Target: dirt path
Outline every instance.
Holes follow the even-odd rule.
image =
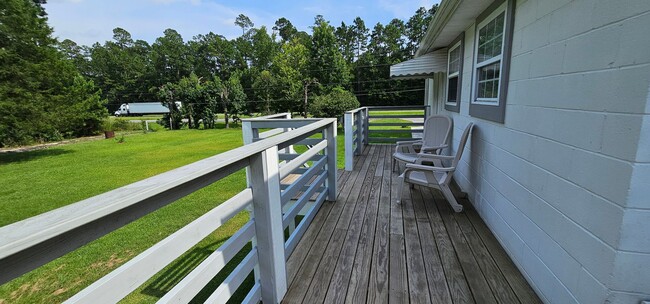
[[[99,135],[95,136],[91,136],[72,139],[54,142],[52,142],[27,146],[23,146],[7,148],[0,148],[0,153],[15,153],[32,151],[36,150],[45,149],[51,147],[80,142],[92,141],[97,140],[104,139],[104,135]]]

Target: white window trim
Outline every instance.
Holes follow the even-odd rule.
[[[447,84],[445,98],[445,104],[452,106],[456,106],[458,105],[458,101],[454,102],[448,102],[449,89],[449,79],[454,77],[458,77],[460,79],[462,72],[459,68],[459,71],[452,74],[449,73],[449,71],[451,60],[450,53],[460,47],[462,42],[460,39],[459,41],[450,48],[449,49],[447,55],[448,62],[447,63]],[[460,59],[459,57],[459,61],[463,60],[462,55]],[[459,67],[461,66],[459,62]]]
[[[472,104],[476,104],[494,106],[499,106],[500,104],[499,100],[503,78],[503,56],[505,44],[506,30],[506,25],[503,26],[503,36],[500,55],[493,57],[478,64],[478,52],[479,42],[478,44],[480,30],[488,23],[492,21],[503,12],[504,14],[504,23],[506,23],[509,17],[506,9],[507,7],[507,1],[503,1],[505,2],[496,9],[481,22],[477,25],[474,40],[474,54],[476,54],[473,63],[473,77],[472,81],[473,91],[473,97],[471,101]],[[499,61],[500,70],[499,83],[497,90],[497,98],[478,98],[478,80],[479,76],[477,71],[480,68],[494,63]]]

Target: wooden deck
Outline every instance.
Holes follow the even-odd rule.
[[[540,303],[539,299],[490,231],[466,200],[458,200],[467,208],[463,213],[455,214],[437,190],[417,187],[405,192],[402,204],[395,204],[398,183],[396,174],[390,171],[391,145],[370,145],[357,160],[353,172],[339,172],[339,190],[337,202],[324,204],[288,261],[287,267],[289,288],[283,303],[484,303]]]

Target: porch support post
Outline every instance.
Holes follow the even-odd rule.
[[[336,201],[337,189],[337,144],[336,140],[337,134],[337,122],[335,121],[327,127],[324,131],[325,138],[327,141],[327,147],[325,151],[327,158],[327,177],[326,184],[328,191],[327,201]]]
[[[425,84],[424,105],[426,106],[430,106],[428,115],[437,114],[437,107],[434,106],[435,101],[434,100],[434,78],[426,78],[425,80]]]
[[[250,180],[253,197],[254,218],[259,264],[259,278],[263,303],[280,303],[287,290],[287,280],[285,256],[283,221],[278,162],[278,146],[273,146],[260,153],[250,157]]]
[[[364,107],[362,111],[364,112],[364,134],[363,141],[364,145],[368,145],[369,124],[369,109],[366,107]]]
[[[345,139],[344,137],[345,143],[345,171],[353,171],[353,159],[354,155],[353,146],[353,112],[346,112],[344,118],[344,133]]]
[[[357,142],[357,146],[355,150],[355,155],[361,155],[363,150],[363,135],[364,133],[363,128],[363,124],[364,120],[363,116],[364,110],[360,110],[356,112],[356,123],[357,127],[356,131],[357,139],[356,137]]]

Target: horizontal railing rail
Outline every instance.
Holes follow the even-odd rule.
[[[345,131],[345,170],[352,171],[355,155],[360,155],[364,145],[371,143],[394,143],[401,140],[408,140],[412,139],[423,132],[421,128],[424,124],[424,119],[429,116],[430,106],[371,106],[358,108],[345,113],[344,129]]]
[[[244,300],[245,303],[267,302],[279,303],[286,291],[286,259],[324,201],[336,199],[336,119],[290,120],[284,115],[243,121],[244,125],[254,124],[250,134],[255,133],[258,139],[243,146],[70,205],[0,228],[0,283],[4,283],[101,237],[135,220],[244,168],[249,172],[247,188],[138,255],[72,297],[67,302],[114,303],[125,297],[243,210],[249,209],[252,215],[250,221],[246,224],[171,289],[159,302],[188,302],[201,291],[249,241],[253,243],[252,249],[208,298],[208,302],[225,303],[251,272],[255,272],[255,283]],[[306,140],[316,143],[302,153],[295,152],[291,146]],[[292,219],[300,223],[285,240],[284,231]],[[280,154],[292,155],[281,163]],[[268,120],[275,120],[276,124],[268,124]],[[268,127],[271,131],[258,132]]]

